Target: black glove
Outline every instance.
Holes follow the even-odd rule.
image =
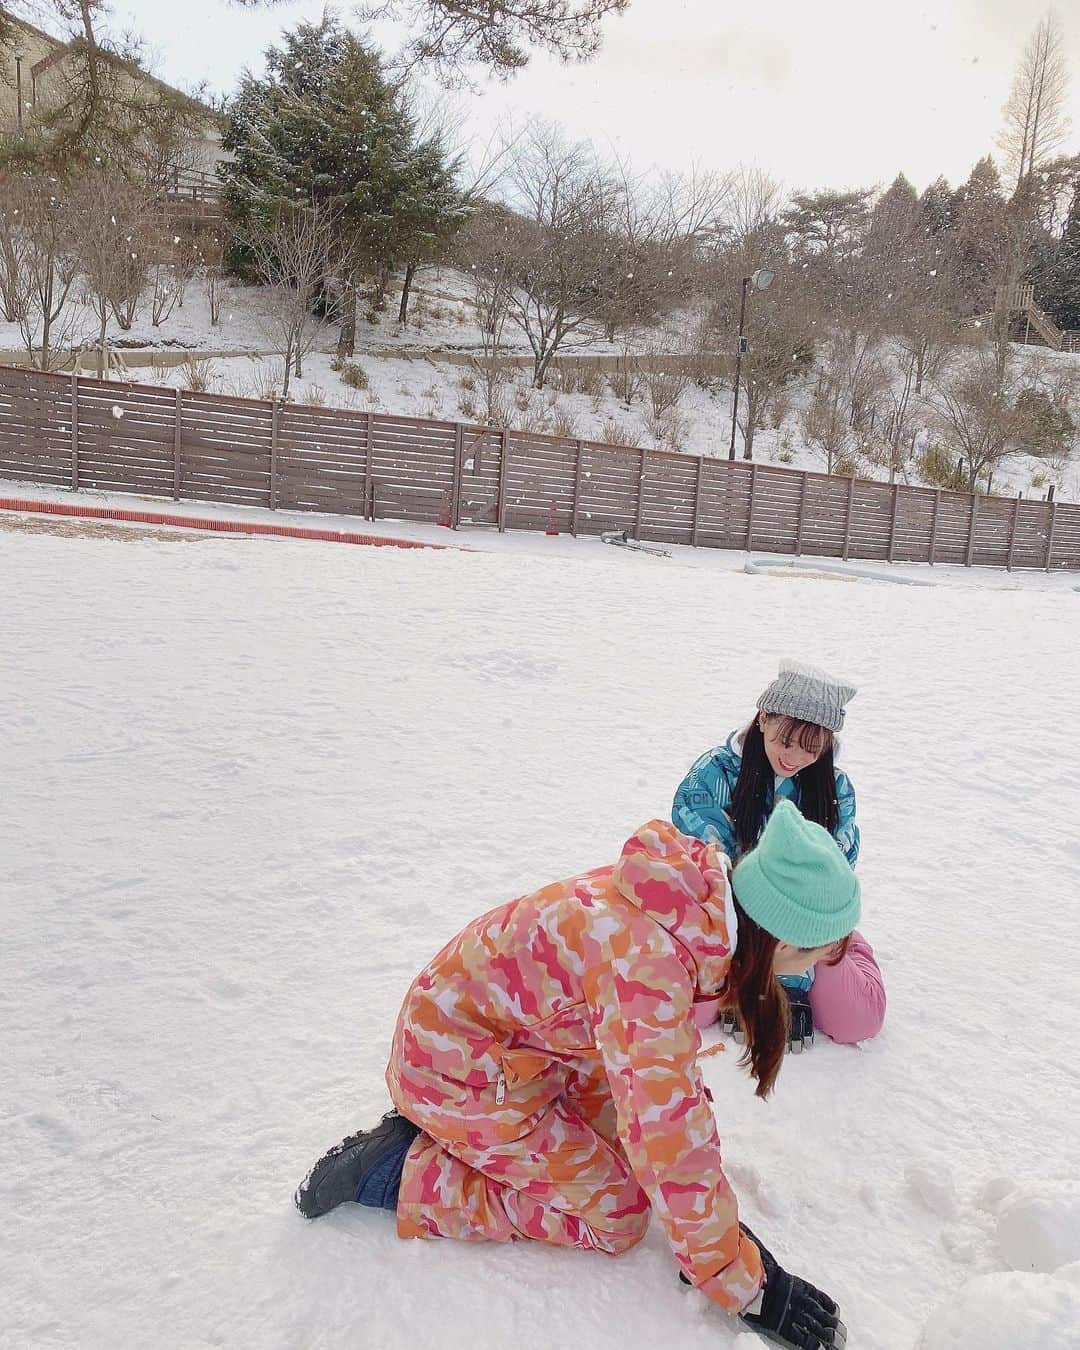
[[[813,1016],[807,991],[786,986],[782,986],[789,1002],[790,1021],[789,1048],[792,1053],[799,1053],[813,1044],[814,1038]]]
[[[749,1228],[740,1223],[742,1230],[758,1247],[765,1274],[762,1303],[758,1313],[743,1313],[740,1319],[782,1346],[797,1347],[801,1350],[842,1350],[847,1340],[846,1326],[838,1320],[838,1307],[830,1297],[807,1282],[785,1271]]]
[[[789,1048],[792,1053],[800,1053],[814,1043],[813,1015],[807,992],[781,985],[788,999],[790,1016]],[[745,1032],[736,1012],[728,1009],[720,1015],[719,1024],[721,1031],[732,1036],[738,1044],[745,1044]]]

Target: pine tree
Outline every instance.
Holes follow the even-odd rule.
[[[992,157],[986,156],[976,163],[967,181],[953,193],[954,249],[957,289],[963,300],[963,307],[969,314],[992,309],[996,303],[996,289],[1007,277],[1002,254],[1010,235],[1005,198],[1002,192],[1000,176]]]
[[[1063,235],[1054,252],[1052,264],[1041,299],[1054,321],[1063,329],[1080,329],[1080,187],[1078,187],[1070,208]]]
[[[420,141],[399,84],[386,77],[380,56],[327,14],[318,24],[302,24],[267,54],[267,75],[246,78],[234,103],[223,144],[236,158],[223,169],[227,210],[241,227],[252,215],[269,216],[284,202],[315,201],[329,208],[336,222],[339,289],[343,319],[342,352],[352,351],[356,280],[362,270],[375,277],[374,305],[381,309],[392,269],[424,262],[464,219],[468,205],[456,184],[457,164],[449,159],[438,135]],[[232,262],[243,270],[243,250],[234,250]]]
[[[954,221],[954,196],[947,180],[943,177],[939,177],[926,188],[919,200],[920,224],[925,233],[934,236],[944,234],[952,228]]]

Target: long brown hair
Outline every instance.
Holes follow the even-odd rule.
[[[749,917],[736,900],[734,904],[738,923],[737,942],[728,977],[727,1002],[735,1006],[746,1036],[746,1048],[740,1061],[757,1081],[756,1095],[763,1098],[771,1092],[780,1069],[790,1036],[790,1015],[788,998],[773,971],[773,967],[778,940]],[[837,964],[845,955],[850,939],[845,937],[828,964]]]

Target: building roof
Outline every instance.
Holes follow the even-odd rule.
[[[193,110],[205,114],[208,119],[219,121],[221,114],[205,102],[155,77],[135,62],[122,57],[105,47],[98,46],[103,59],[125,70],[135,79],[163,90],[185,103]],[[46,31],[24,19],[14,15],[0,5],[0,16],[12,26],[31,33],[54,48],[54,56],[48,60],[50,64],[67,52],[75,49],[83,39],[66,40]]]

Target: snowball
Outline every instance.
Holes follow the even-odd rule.
[[[907,1168],[905,1174],[908,1185],[915,1196],[927,1210],[943,1219],[954,1219],[958,1211],[958,1201],[954,1183],[951,1173],[940,1167],[913,1165]]]
[[[997,1213],[1003,1204],[1017,1190],[1017,1184],[1015,1180],[1007,1176],[1000,1176],[988,1180],[979,1191],[976,1197],[976,1203],[979,1208],[992,1213]]]
[[[113,405],[111,411],[113,418],[118,420],[124,418],[124,410],[118,405]]]
[[[951,1295],[931,1314],[915,1350],[1022,1350],[1077,1350],[1080,1321],[1080,1288],[1052,1276],[1011,1272],[979,1276]]]
[[[998,1215],[997,1240],[999,1252],[1007,1265],[1017,1271],[1051,1272],[1070,1263],[1080,1261],[1080,1181],[1060,1181],[1020,1189],[1003,1204]]]

